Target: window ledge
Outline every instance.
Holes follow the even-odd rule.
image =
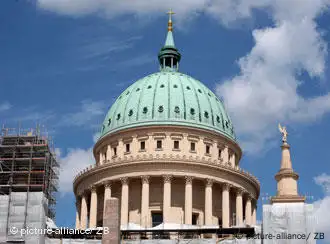
[[[127,155],[131,153],[132,152],[124,152],[124,155]]]
[[[146,150],[144,149],[140,149],[139,152],[146,152]]]
[[[196,149],[195,151],[190,150],[189,152],[192,153],[197,153]]]
[[[163,151],[163,148],[156,148],[155,151]]]
[[[182,150],[173,148],[172,151],[175,151],[180,152]]]

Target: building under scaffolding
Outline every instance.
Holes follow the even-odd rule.
[[[49,137],[38,128],[26,130],[6,128],[3,126],[0,138],[0,243],[8,241],[24,241],[27,243],[39,243],[32,238],[41,238],[37,235],[27,236],[12,230],[18,230],[32,228],[44,228],[47,218],[54,219],[55,215],[55,193],[57,192],[58,184],[59,165],[56,159],[52,142]]]

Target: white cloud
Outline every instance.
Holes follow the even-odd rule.
[[[304,72],[314,79],[324,79],[327,53],[327,44],[324,40],[316,20],[324,11],[328,11],[330,0],[193,0],[182,0],[179,5],[175,0],[162,1],[158,0],[123,1],[105,0],[37,0],[38,6],[42,9],[53,11],[61,14],[80,15],[96,13],[108,17],[114,17],[125,14],[142,15],[158,15],[173,7],[178,14],[176,18],[187,19],[197,17],[196,13],[202,12],[217,19],[224,25],[240,20],[251,18],[256,9],[266,11],[273,20],[272,26],[253,30],[252,33],[255,43],[249,54],[239,59],[238,64],[240,69],[240,73],[227,80],[218,84],[217,89],[217,94],[223,97],[227,108],[231,113],[236,130],[244,149],[249,152],[257,152],[270,143],[264,143],[274,138],[277,123],[282,122],[290,124],[315,121],[330,111],[330,93],[325,94],[311,98],[305,98],[298,93],[298,89],[304,82],[299,75]]]
[[[69,150],[66,156],[62,157],[61,156],[61,151],[60,154],[58,149],[57,151],[57,155],[59,159],[61,167],[60,175],[59,180],[60,187],[60,191],[63,195],[67,193],[72,193],[73,189],[73,180],[76,175],[83,169],[87,167],[95,162],[93,157],[92,148],[86,149],[76,148],[74,149],[69,149]]]
[[[141,0],[137,1],[125,0],[118,1],[114,0],[37,0],[37,6],[42,9],[56,12],[61,14],[72,15],[76,16],[90,14],[94,13],[99,14],[103,16],[109,17],[113,17],[124,14],[150,14],[162,12],[167,11],[175,6],[175,11],[182,16],[197,10],[204,9],[210,1],[208,0],[181,0],[179,5],[176,0],[159,1],[161,0]]]
[[[322,186],[324,191],[326,195],[323,199],[314,202],[315,214],[316,220],[317,222],[315,231],[324,233],[325,239],[326,242],[330,243],[330,221],[329,223],[330,215],[329,209],[330,207],[330,175],[323,173],[323,174],[319,176],[314,178],[315,182],[319,185]]]
[[[276,132],[276,123],[281,122],[291,123],[313,121],[321,117],[330,110],[330,93],[325,95],[307,99],[300,95],[296,89],[305,82],[298,80],[297,75],[304,71],[312,78],[323,78],[325,69],[326,45],[314,20],[329,3],[325,1],[304,1],[299,5],[296,0],[285,1],[284,0],[271,1],[272,15],[276,26],[254,30],[252,34],[256,43],[249,54],[239,60],[240,73],[231,79],[217,86],[217,94],[223,97],[227,108],[231,113],[237,134],[240,135],[246,150],[250,152],[260,151],[267,140],[273,138]]]
[[[85,100],[81,102],[79,110],[75,112],[69,113],[65,113],[67,114],[63,115],[58,124],[60,126],[86,126],[86,125],[94,127],[99,125],[102,123],[98,120],[104,115],[106,104],[102,101],[97,101]]]
[[[3,112],[8,110],[13,106],[8,102],[4,102],[0,104],[0,112]]]

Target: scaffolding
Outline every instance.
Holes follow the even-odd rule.
[[[12,218],[16,208],[20,207],[23,212],[22,221],[22,227],[24,228],[29,225],[28,207],[37,193],[41,196],[42,202],[42,207],[45,211],[44,215],[51,219],[55,219],[55,208],[56,200],[55,195],[58,189],[59,164],[56,159],[53,142],[46,132],[41,130],[39,126],[34,129],[25,130],[20,128],[8,128],[3,126],[1,131],[0,142],[0,194],[2,201],[8,199],[6,212],[6,230],[10,227]],[[19,201],[24,201],[24,203],[16,204]],[[1,215],[1,219],[5,217]]]

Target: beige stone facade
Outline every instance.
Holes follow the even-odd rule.
[[[111,197],[119,198],[121,213],[121,226],[131,223],[146,227],[151,227],[155,225],[154,216],[159,215],[164,223],[186,224],[229,227],[235,225],[256,225],[256,204],[260,191],[259,181],[249,173],[240,168],[241,150],[237,143],[216,132],[194,128],[174,126],[152,126],[129,129],[104,136],[94,145],[94,156],[96,160],[96,164],[78,174],[74,180],[74,191],[77,201],[76,228],[98,227],[102,226],[103,220],[104,202]]]

